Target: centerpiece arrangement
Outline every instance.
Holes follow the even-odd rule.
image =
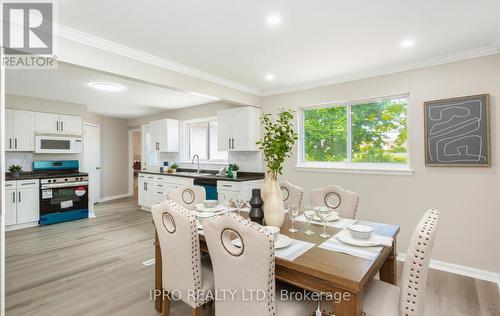
[[[282,193],[278,181],[278,175],[282,175],[283,166],[286,158],[291,157],[291,151],[298,138],[298,136],[293,127],[292,122],[294,118],[294,112],[290,110],[281,109],[278,113],[277,119],[273,122],[271,114],[265,113],[261,115],[261,122],[264,129],[264,134],[263,139],[257,142],[257,144],[264,155],[266,163],[266,178],[262,190],[262,198],[264,201],[264,218],[267,225],[281,227],[284,221],[285,215]]]

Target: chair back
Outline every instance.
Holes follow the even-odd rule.
[[[326,187],[317,189],[311,191],[310,196],[311,200],[311,204],[313,207],[320,206],[326,206],[331,208],[338,212],[340,217],[354,219],[356,214],[359,201],[359,195],[356,193],[342,188],[336,185],[331,185]]]
[[[216,290],[230,290],[235,292],[233,297],[227,296],[225,300],[215,300],[215,310],[217,316],[237,316],[275,315],[275,271],[274,240],[272,235],[262,226],[249,221],[234,213],[227,213],[221,216],[210,219],[204,220],[204,231],[212,262]],[[230,240],[236,236],[240,241],[240,247],[236,247]]]
[[[400,314],[406,316],[419,316],[423,315],[425,305],[424,301],[427,281],[427,275],[429,267],[429,263],[440,216],[440,211],[431,209],[426,212],[415,229],[407,253],[406,261],[404,265],[401,283],[400,306]]]
[[[300,209],[302,205],[303,195],[303,189],[291,183],[286,181],[283,181],[279,184],[281,189],[283,198],[284,205],[287,206],[284,208],[291,207],[296,207]]]
[[[197,204],[202,203],[206,198],[205,188],[201,186],[189,185],[185,185],[179,187],[168,194],[168,199],[175,201],[179,205],[189,210],[195,210]]]
[[[181,300],[195,308],[201,305],[201,302],[196,295],[189,295],[189,293],[201,293],[201,266],[200,249],[196,218],[194,214],[181,206],[170,200],[166,200],[158,204],[152,206],[152,214],[161,249],[162,263],[162,275],[163,289],[174,294],[181,294]]]

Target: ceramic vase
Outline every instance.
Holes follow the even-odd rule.
[[[285,218],[285,214],[282,193],[277,179],[277,175],[268,171],[262,190],[262,198],[264,202],[264,217],[266,225],[271,226],[281,227],[283,224]]]
[[[261,190],[259,189],[252,189],[252,197],[249,202],[251,207],[249,214],[249,219],[250,217],[251,221],[255,222],[261,225],[263,224],[264,213],[262,208],[264,203],[261,197]]]

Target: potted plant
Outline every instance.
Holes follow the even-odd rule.
[[[8,170],[14,177],[18,177],[20,173],[22,170],[22,166],[14,164],[10,166],[9,166]]]
[[[262,190],[262,197],[264,201],[264,217],[267,225],[281,227],[285,217],[282,194],[278,181],[278,175],[282,175],[283,166],[286,158],[291,157],[291,151],[298,138],[298,136],[293,127],[292,122],[294,118],[294,112],[290,110],[281,109],[278,114],[276,121],[272,120],[271,114],[263,114],[261,117],[261,122],[264,129],[264,138],[256,143],[263,152],[266,163],[266,178]]]
[[[237,171],[239,170],[239,166],[236,164],[229,164],[228,171],[228,175],[234,179],[238,178],[237,177]]]
[[[172,169],[172,173],[175,173],[179,167],[177,163],[176,162],[172,163],[172,164],[170,168]]]

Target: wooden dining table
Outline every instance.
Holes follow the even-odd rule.
[[[322,231],[322,225],[310,224],[311,229],[316,233],[309,236],[304,234],[307,223],[295,221],[295,226],[300,231],[293,233],[288,232],[292,221],[287,217],[280,233],[289,236],[290,238],[314,243],[313,247],[292,261],[287,260],[276,257],[275,264],[275,271],[276,279],[303,289],[316,292],[331,293],[343,293],[336,296],[349,299],[332,300],[329,311],[338,316],[354,316],[363,315],[363,299],[364,293],[370,281],[379,273],[380,280],[396,285],[397,281],[397,266],[396,262],[397,250],[396,240],[400,230],[398,225],[392,225],[359,220],[358,224],[368,225],[374,228],[376,234],[394,238],[392,247],[385,246],[374,260],[366,259],[317,247],[327,240],[319,236]],[[162,290],[162,265],[161,252],[157,234],[155,232],[155,290]],[[204,236],[200,234],[200,247],[202,252],[208,252]],[[327,227],[327,232],[333,236],[342,229]],[[162,308],[161,300],[156,300],[155,308],[160,313]],[[245,211],[240,215],[248,217]]]

